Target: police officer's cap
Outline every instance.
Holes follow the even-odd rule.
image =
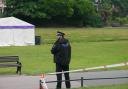
[[[57,32],[57,36],[64,36],[65,34],[65,33],[58,31]]]

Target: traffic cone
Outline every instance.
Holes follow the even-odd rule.
[[[39,88],[40,89],[44,89],[41,85]]]
[[[43,73],[40,77],[41,84],[40,82],[41,85],[40,86],[41,89],[48,89],[48,88],[45,82],[45,75]]]

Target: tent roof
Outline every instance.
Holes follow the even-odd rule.
[[[9,29],[14,28],[12,29],[17,28],[26,28],[24,29],[30,28],[34,28],[34,25],[31,24],[17,18],[13,17],[7,17],[5,18],[0,18],[0,29]]]

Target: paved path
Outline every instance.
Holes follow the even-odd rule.
[[[16,75],[0,75],[0,89],[39,89],[39,81],[40,77],[38,76],[30,76],[20,75],[22,76]],[[102,78],[117,77],[128,77],[128,70],[119,70],[117,71],[106,71],[92,72],[76,73],[71,73],[70,75],[72,80],[73,79],[78,79],[83,76],[85,78]],[[84,86],[88,87],[90,86],[105,85],[118,84],[127,83],[128,85],[128,78],[124,79],[117,79],[101,80],[88,80],[84,81]],[[47,76],[46,77],[46,81],[53,81],[51,80],[55,81],[56,80],[56,76],[54,75],[49,75]],[[80,82],[78,81],[75,81],[71,82],[72,87],[80,87]],[[49,89],[55,89],[56,83],[49,83],[47,84]],[[63,82],[63,88],[65,88],[65,84]]]

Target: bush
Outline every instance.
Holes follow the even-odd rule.
[[[86,25],[88,25],[94,27],[103,27],[103,21],[102,21],[100,16],[94,15],[96,16],[91,16],[87,18],[89,19],[86,19],[85,24]]]
[[[126,24],[128,23],[128,16],[126,17],[118,17],[114,20],[117,22],[121,24],[121,25]]]

